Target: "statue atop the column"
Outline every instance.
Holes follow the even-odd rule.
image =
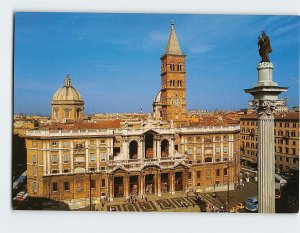
[[[271,45],[270,42],[269,36],[266,35],[265,31],[263,31],[261,37],[258,37],[258,40],[259,54],[261,57],[262,58],[261,62],[270,62],[269,55],[272,51]]]

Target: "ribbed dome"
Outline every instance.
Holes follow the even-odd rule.
[[[162,102],[161,101],[161,91],[159,92],[158,93],[155,98],[154,101],[156,103]]]
[[[52,101],[83,101],[83,100],[80,94],[75,88],[71,86],[71,83],[69,75],[68,74],[65,80],[65,85],[61,88],[56,91],[52,98]]]

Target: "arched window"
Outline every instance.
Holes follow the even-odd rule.
[[[76,117],[79,118],[80,116],[81,109],[80,111],[80,109],[76,109]]]
[[[169,144],[168,140],[164,139],[163,141],[162,139],[161,146],[161,157],[168,157],[169,155]]]
[[[175,65],[173,64],[168,65],[170,66],[170,71],[175,71]]]
[[[137,156],[138,150],[138,143],[135,141],[131,141],[129,145],[129,158],[132,159],[137,159],[138,155]]]
[[[177,71],[181,71],[182,70],[182,66],[179,62],[179,64],[177,64]]]
[[[149,133],[148,132],[145,136],[145,157],[146,159],[151,158],[153,158],[153,138],[154,138],[153,134]]]

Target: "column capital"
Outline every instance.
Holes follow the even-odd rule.
[[[254,100],[253,103],[253,107],[257,114],[260,119],[272,119],[274,116],[276,110],[277,102],[276,100]]]

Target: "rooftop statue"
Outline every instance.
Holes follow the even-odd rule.
[[[265,31],[263,31],[261,37],[258,37],[258,42],[259,54],[261,57],[262,58],[261,62],[270,62],[269,56],[270,55],[268,54],[272,52],[272,48],[271,48],[269,36],[266,35]]]

